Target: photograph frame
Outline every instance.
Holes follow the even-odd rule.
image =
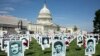
[[[10,42],[19,42],[21,46],[21,48],[20,48],[22,53],[21,56],[24,56],[24,49],[22,43],[22,41],[18,40],[14,41],[10,41],[6,44],[8,44],[7,51],[7,56],[11,56],[10,53],[12,53],[8,50],[10,50]],[[17,56],[18,56],[18,55],[17,54]]]
[[[63,45],[62,49],[61,54],[58,54],[59,55],[65,56],[66,54],[66,46],[63,40],[53,40],[52,45],[52,56],[57,56],[56,52],[57,53],[57,49],[55,49],[55,46],[57,42],[59,42],[63,44]],[[59,50],[61,50],[60,48]]]
[[[96,48],[95,50],[96,47],[96,39],[94,38],[87,38],[86,41],[86,46],[85,51],[85,55],[88,55],[95,54],[95,52]],[[87,53],[87,50],[90,50],[88,48],[90,47],[87,47],[91,44],[88,45],[87,43],[91,40],[92,40],[94,44],[95,45],[91,45],[95,48],[93,49],[95,51],[90,52],[88,51]]]

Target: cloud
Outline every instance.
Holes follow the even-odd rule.
[[[2,7],[4,8],[0,9],[0,15],[7,15],[11,13],[11,12],[15,10],[13,7]]]
[[[14,11],[15,9],[15,8],[8,6],[4,7],[1,7],[0,10],[0,15],[7,15]]]
[[[0,0],[1,2],[0,3],[15,3],[23,1],[24,0]]]
[[[13,11],[16,10],[12,7],[5,7],[4,10],[9,11]]]
[[[4,15],[5,14],[9,14],[9,11],[0,11],[1,16],[3,14]]]

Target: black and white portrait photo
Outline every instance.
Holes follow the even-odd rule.
[[[63,36],[63,39],[66,40],[67,38],[67,36]]]
[[[49,43],[49,37],[42,37],[42,45],[50,44]]]
[[[5,50],[7,46],[7,42],[11,40],[9,39],[3,38],[1,41],[1,50],[5,51],[3,50]]]
[[[24,56],[23,48],[22,41],[11,41],[10,40],[8,49],[9,51],[8,52],[8,56]]]
[[[94,36],[94,34],[87,34],[87,38],[93,38]]]
[[[99,34],[94,34],[94,38],[96,39],[96,44],[98,44],[99,38]]]
[[[90,54],[94,54],[95,52],[95,47],[96,45],[95,38],[89,38],[87,39],[86,40],[86,46],[85,53],[86,55]]]
[[[83,43],[83,35],[81,34],[80,33],[77,37],[77,45],[82,45]]]
[[[57,36],[55,36],[54,39],[59,39],[59,37]]]
[[[54,42],[53,40],[52,47],[52,56],[65,56],[66,50],[65,52],[66,48],[64,42],[61,40],[55,40]]]
[[[28,38],[22,37],[21,40],[24,48],[27,49],[29,48],[29,38],[27,37]]]
[[[45,50],[45,48],[50,48],[50,44],[49,37],[44,36],[43,38],[42,36],[42,43],[41,44],[42,50]]]
[[[59,40],[61,36],[62,35],[56,34],[53,36],[54,41],[55,40]]]
[[[78,39],[79,42],[77,43],[82,43],[82,36],[79,36]]]

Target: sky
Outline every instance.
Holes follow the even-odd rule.
[[[52,15],[53,22],[62,26],[71,27],[75,26],[75,25],[79,28],[83,30],[89,31],[89,32],[93,31],[93,24],[92,20],[93,22],[95,15],[95,10],[96,12],[99,8],[100,10],[100,0],[47,0],[46,5],[47,3],[47,6],[50,11]],[[24,18],[28,19],[29,21],[36,22],[39,12],[43,6],[44,5],[44,1],[46,0],[0,0],[0,15],[8,15],[17,17]]]

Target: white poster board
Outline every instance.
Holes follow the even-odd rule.
[[[68,39],[67,35],[63,35],[63,37],[62,37],[64,42],[66,46],[70,46],[69,45],[70,40]]]
[[[99,38],[99,34],[94,34],[94,38],[96,39],[96,44],[98,44]]]
[[[85,51],[85,55],[90,55],[95,54],[96,41],[95,38],[87,38],[86,41],[86,46]]]
[[[1,49],[2,51],[6,51],[7,43],[7,42],[11,40],[8,38],[2,38],[1,43]]]
[[[49,37],[42,37],[42,41],[41,46],[42,46],[42,50],[45,50],[45,48],[50,48],[50,42]]]
[[[66,54],[66,47],[63,40],[53,40],[52,45],[52,56],[65,56]]]
[[[77,44],[80,48],[82,44],[83,46],[83,36],[84,35],[80,34],[78,35],[77,36]]]
[[[25,49],[29,49],[29,44],[30,40],[29,42],[29,37],[26,33],[23,37],[20,37],[20,41],[22,41],[23,46]]]
[[[8,50],[7,55],[8,56],[24,56],[24,51],[22,43],[22,41],[9,41],[8,44],[7,50],[8,48],[7,52]]]

